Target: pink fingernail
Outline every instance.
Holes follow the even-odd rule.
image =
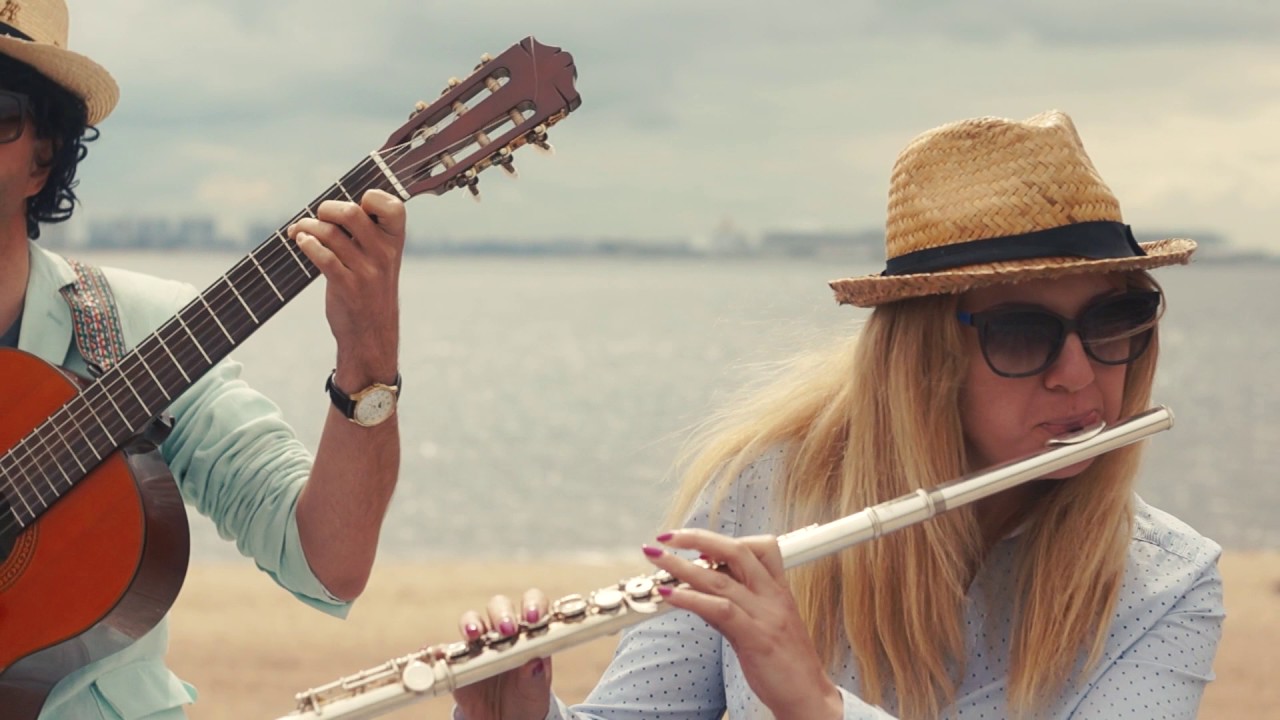
[[[657,536],[656,541],[665,543],[670,540],[674,537],[674,532],[669,531],[661,534]]]
[[[481,632],[480,628],[475,624],[470,623],[465,626],[464,630],[468,638],[474,638],[479,636]]]
[[[646,545],[642,545],[642,550],[645,555],[649,557],[654,558],[662,556],[665,552],[661,549]]]
[[[659,594],[664,597],[668,597],[674,592],[673,588],[666,586],[661,586],[657,589]]]
[[[540,617],[540,613],[537,607],[531,607],[526,608],[525,615],[525,621],[530,624],[537,623]]]
[[[507,618],[500,622],[498,628],[501,635],[505,637],[514,635],[516,631],[516,627],[514,623],[511,619]]]
[[[543,675],[545,671],[545,663],[542,659],[538,659],[533,666],[532,671],[532,676],[539,677]]]

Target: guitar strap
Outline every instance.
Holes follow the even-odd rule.
[[[109,284],[100,268],[73,260],[68,260],[77,277],[76,282],[61,289],[61,293],[71,309],[74,339],[81,355],[92,370],[98,375],[125,355],[126,351],[119,315]]]

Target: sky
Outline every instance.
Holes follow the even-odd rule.
[[[529,34],[574,55],[583,105],[550,132],[555,155],[520,150],[518,181],[485,172],[478,205],[459,192],[418,197],[408,203],[411,238],[700,237],[727,223],[750,234],[774,230],[857,230],[883,226],[889,172],[898,152],[916,135],[937,125],[982,114],[1022,119],[1053,107],[1068,112],[1135,231],[1216,232],[1243,248],[1280,252],[1275,222],[1280,175],[1280,5],[1272,0],[966,0],[540,0],[71,0],[71,47],[106,65],[121,86],[121,101],[82,165],[78,224],[124,216],[210,215],[229,234],[253,224],[280,225],[387,138],[418,100],[434,100],[450,76],[466,77],[483,52],[496,55]]]

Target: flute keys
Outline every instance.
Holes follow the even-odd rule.
[[[588,603],[579,594],[572,594],[561,598],[553,603],[552,610],[562,621],[570,621],[581,619],[586,613],[588,609]]]
[[[648,577],[636,577],[626,582],[623,587],[623,591],[632,599],[638,601],[648,600],[653,593],[655,585],[652,579]]]
[[[612,588],[603,588],[592,593],[591,598],[591,602],[601,613],[612,613],[617,611],[622,605],[624,601],[624,596],[622,592]]]
[[[421,693],[430,689],[435,681],[435,673],[431,666],[419,660],[414,660],[407,664],[401,675],[401,680],[405,688],[416,693]]]
[[[455,662],[469,657],[473,652],[472,644],[464,641],[458,641],[445,646],[443,657],[447,662]]]

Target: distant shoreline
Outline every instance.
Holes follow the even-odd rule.
[[[883,257],[873,257],[863,252],[840,252],[827,250],[811,252],[746,251],[720,252],[681,248],[632,246],[600,248],[576,248],[535,245],[500,245],[469,247],[425,247],[409,244],[406,248],[406,256],[501,258],[614,258],[622,259],[653,258],[724,260],[790,260],[829,259],[873,265],[883,262]],[[190,254],[213,253],[244,255],[254,248],[243,246],[214,246],[202,247],[127,245],[117,246],[75,245],[53,244],[48,247],[58,252],[73,255],[78,252],[110,254],[115,253],[157,252]],[[1262,252],[1202,252],[1193,256],[1192,264],[1233,265],[1280,265],[1280,255]]]

